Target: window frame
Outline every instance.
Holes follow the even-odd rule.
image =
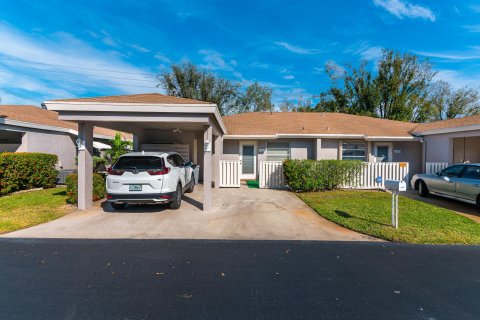
[[[443,176],[445,176],[451,178],[461,178],[462,175],[464,171],[467,166],[462,164],[457,164],[448,167],[442,170],[440,175]],[[461,168],[461,169],[458,174],[459,175],[446,175],[444,172],[448,169],[455,168],[453,167],[457,167]]]
[[[265,152],[266,157],[266,161],[282,161],[286,160],[291,159],[291,151],[290,142],[288,141],[266,141]],[[269,149],[272,150],[287,150],[287,157],[281,160],[269,160]],[[282,143],[286,144],[287,147],[275,148],[269,148],[269,143]],[[273,154],[270,156],[274,156]]]
[[[339,141],[340,145],[340,160],[349,160],[356,161],[354,160],[365,162],[369,161],[368,160],[368,145],[367,141],[359,140],[341,140]],[[343,154],[345,149],[343,145],[347,143],[360,143],[364,145],[364,153],[363,160],[361,159],[344,159],[344,154]]]
[[[468,168],[473,168],[477,170],[480,170],[480,166],[466,165],[461,172],[461,173],[459,177],[460,178],[472,180],[480,180],[480,173],[478,178],[474,178],[464,177],[465,173],[470,169]]]

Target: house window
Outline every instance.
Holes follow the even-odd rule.
[[[343,142],[342,145],[342,160],[357,160],[366,161],[366,143],[364,142]]]
[[[266,148],[267,161],[282,161],[290,158],[290,152],[289,143],[287,142],[267,142],[267,150]]]

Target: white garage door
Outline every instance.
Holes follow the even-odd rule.
[[[186,161],[190,161],[189,146],[188,144],[142,144],[141,146],[141,150],[147,152],[176,152],[180,154],[185,160]]]

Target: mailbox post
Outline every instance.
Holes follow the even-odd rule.
[[[386,190],[390,190],[392,194],[392,206],[391,204],[392,212],[392,226],[396,228],[398,228],[398,218],[399,220],[398,212],[399,214],[398,205],[398,192],[406,191],[406,183],[405,181],[393,180],[385,180],[385,188]]]

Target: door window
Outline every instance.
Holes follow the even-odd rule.
[[[390,161],[389,156],[389,146],[377,146],[377,154],[376,156],[381,159],[381,162],[388,162]]]
[[[458,177],[464,168],[466,166],[460,165],[454,165],[443,170],[441,174],[443,175],[441,176],[454,177]]]
[[[242,147],[242,173],[247,174],[253,174],[255,173],[254,168],[254,146],[252,145],[245,145],[243,146]]]
[[[471,179],[480,180],[480,166],[467,166],[461,177],[467,179]]]

